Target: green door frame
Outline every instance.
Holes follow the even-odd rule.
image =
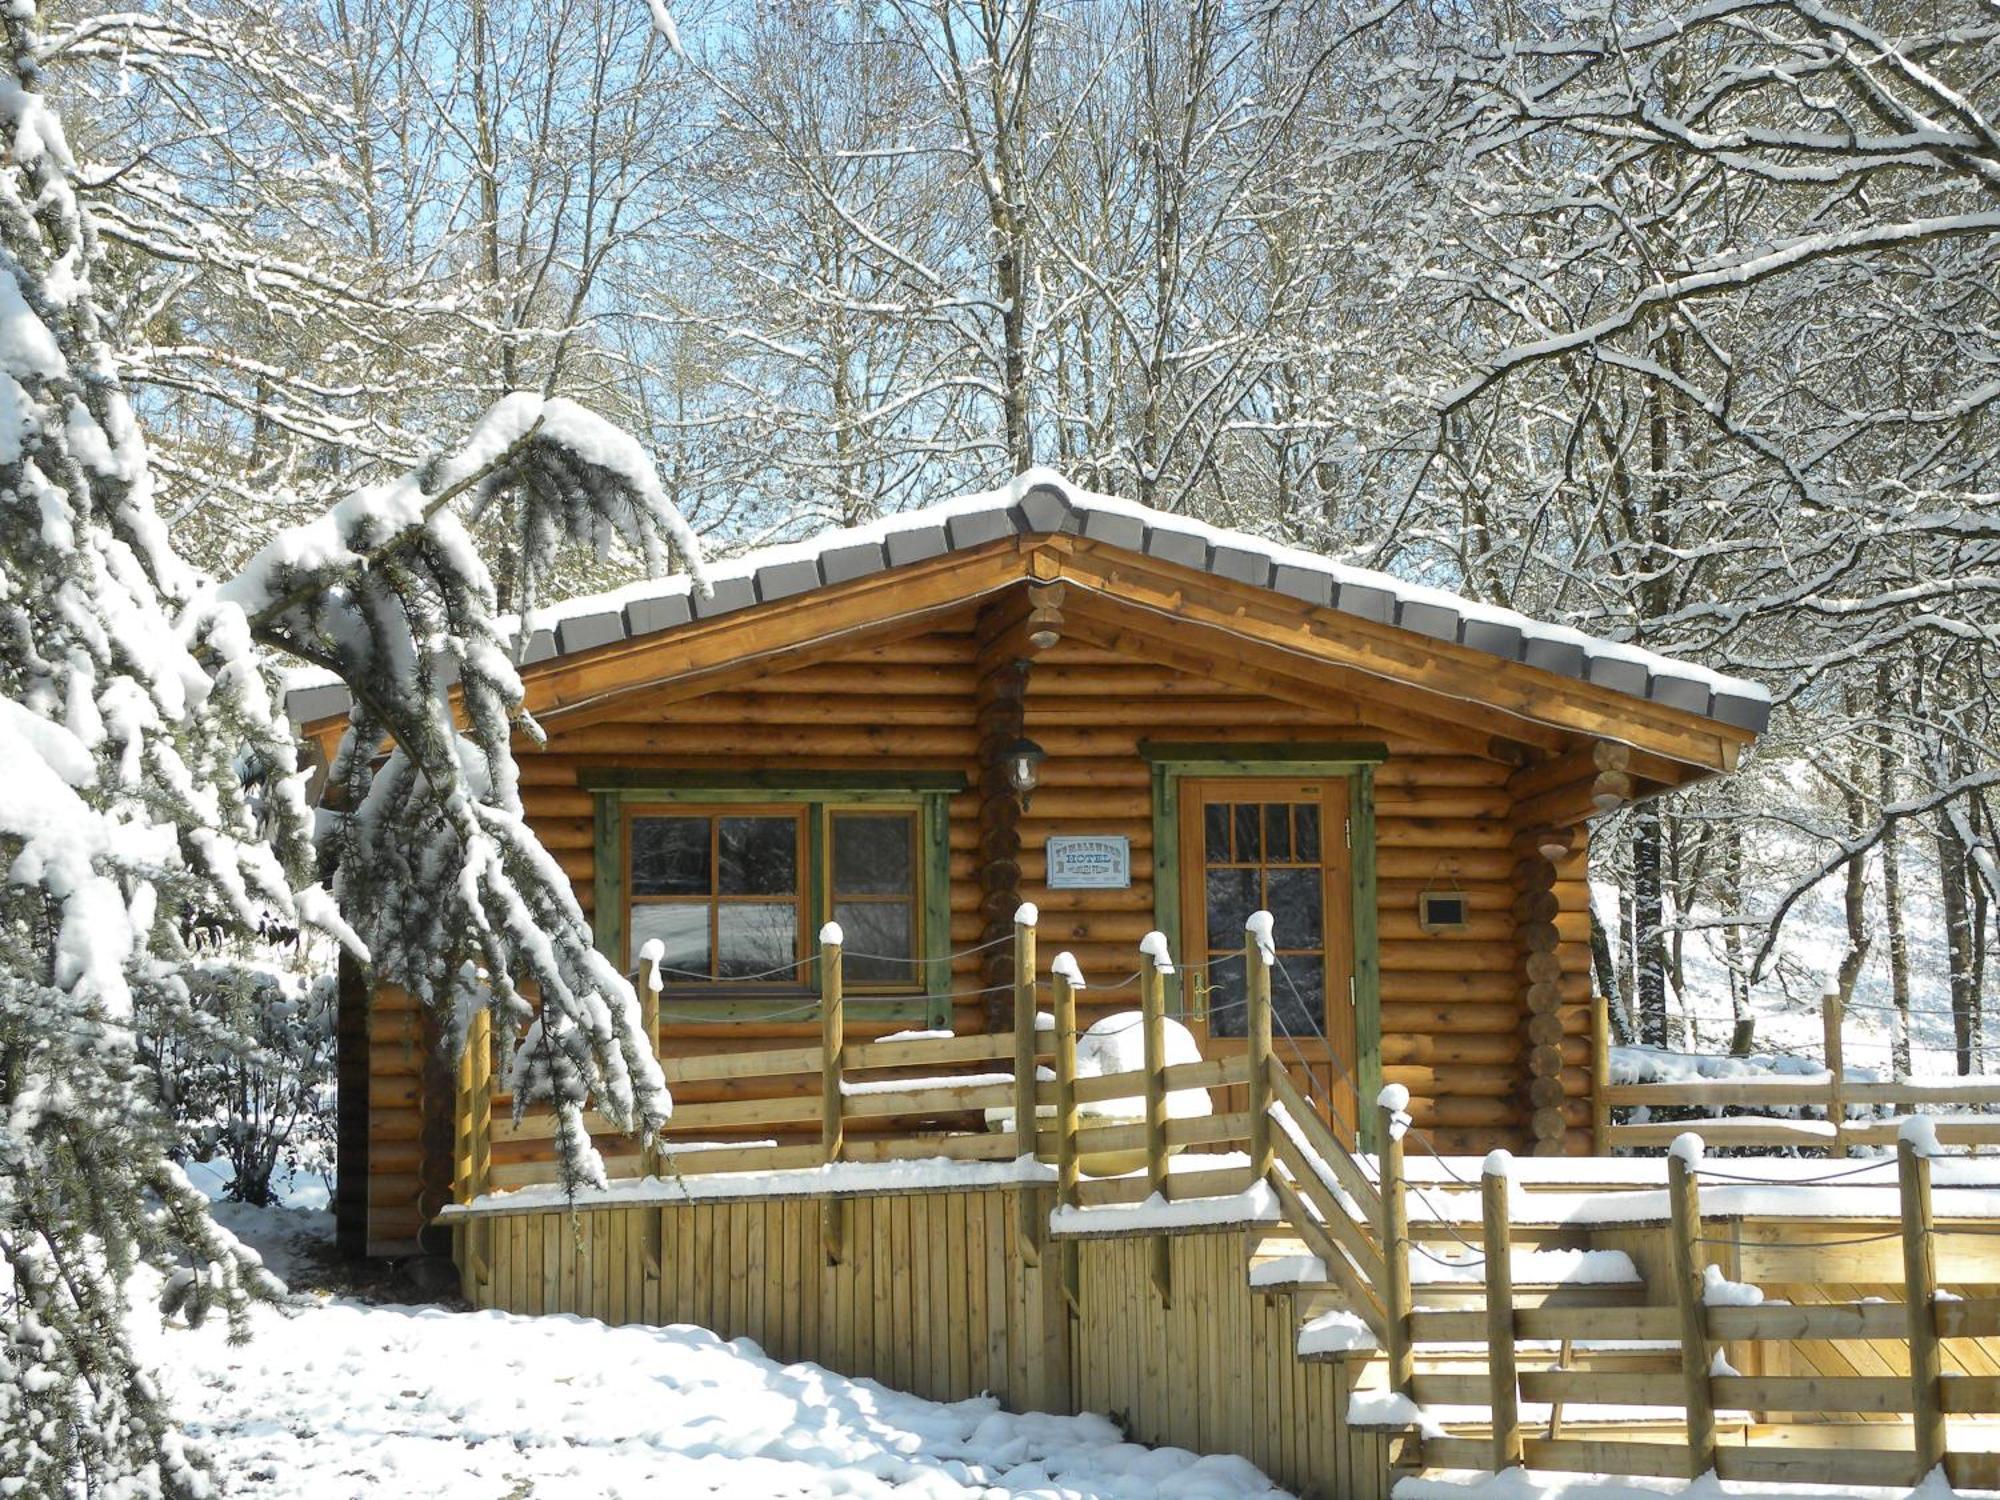
[[[1352,975],[1360,1140],[1365,1150],[1378,1150],[1373,1103],[1381,1088],[1381,1026],[1373,781],[1374,768],[1388,757],[1386,745],[1366,742],[1300,743],[1230,743],[1141,741],[1138,751],[1151,767],[1154,846],[1154,918],[1174,954],[1183,953],[1180,925],[1180,782],[1185,778],[1248,776],[1347,778],[1349,789],[1348,839],[1354,963]]]

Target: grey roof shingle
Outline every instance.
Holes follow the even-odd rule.
[[[657,593],[571,603],[553,631],[537,630],[522,658],[526,665],[779,600],[1020,534],[1077,534],[1165,562],[1272,590],[1288,599],[1403,629],[1758,732],[1768,725],[1771,704],[1754,685],[1609,642],[1602,648],[1572,632],[1439,594],[1386,575],[1342,566],[1241,533],[1221,532],[1124,502],[1070,492],[1052,477],[1035,479],[1023,492],[970,499],[854,531],[829,533],[819,545],[790,546],[738,559],[718,570],[710,597],[690,592],[684,579],[669,580]],[[325,718],[345,710],[348,695],[339,684],[312,684],[288,693],[286,708],[296,723]]]

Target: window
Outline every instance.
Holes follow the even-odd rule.
[[[669,988],[721,984],[811,987],[810,959],[819,925],[831,916],[846,934],[845,977],[850,990],[919,991],[925,988],[921,949],[920,815],[915,810],[835,807],[812,803],[729,807],[670,806],[629,808],[626,817],[626,961],[635,967],[643,944],[657,938],[664,945],[663,977]]]
[[[836,812],[829,814],[832,919],[841,925],[850,955],[843,958],[845,979],[857,985],[917,987],[921,979],[909,961],[917,956],[917,817],[910,812]]]
[[[804,921],[800,874],[805,864],[803,811],[749,810],[632,817],[628,831],[630,912],[627,929],[631,963],[647,941],[658,938],[664,945],[663,976],[669,985],[759,979],[777,983],[795,982]]]
[[[1324,1033],[1327,966],[1325,934],[1325,871],[1322,852],[1322,809],[1318,801],[1231,800],[1201,802],[1204,959],[1217,965],[1242,949],[1245,923],[1252,912],[1262,909],[1272,912],[1280,969],[1273,975],[1272,1010],[1274,1032],[1297,1037]],[[1217,1036],[1242,1036],[1248,1020],[1239,1003],[1215,1007],[1212,1029]],[[1236,984],[1233,975],[1219,985],[1228,994]]]

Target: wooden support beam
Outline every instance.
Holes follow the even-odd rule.
[[[1482,1177],[1482,1220],[1487,1318],[1488,1397],[1491,1414],[1493,1445],[1492,1467],[1495,1473],[1522,1463],[1522,1440],[1516,1372],[1510,1210],[1511,1178],[1507,1163],[1490,1160]]]
[[[1936,1274],[1929,1157],[1911,1139],[1898,1140],[1898,1174],[1901,1208],[1907,1335],[1911,1373],[1912,1441],[1919,1480],[1943,1462],[1947,1446],[1947,1432],[1940,1391],[1941,1362],[1936,1315]]]
[[[1381,1217],[1379,1226],[1380,1248],[1385,1264],[1382,1293],[1388,1390],[1396,1394],[1413,1397],[1414,1363],[1411,1315],[1410,1239],[1407,1212],[1404,1134],[1407,1124],[1396,1109],[1380,1104],[1378,1124]]]
[[[1146,1076],[1144,1099],[1148,1193],[1165,1199],[1168,1192],[1168,1168],[1166,1062],[1164,1023],[1164,978],[1157,951],[1149,942],[1140,957],[1140,985],[1143,1033],[1143,1065]],[[1172,1305],[1170,1240],[1158,1233],[1149,1242],[1150,1277],[1163,1309]]]
[[[1506,782],[1508,794],[1517,804],[1578,782],[1586,782],[1605,772],[1629,772],[1632,764],[1632,750],[1621,743],[1600,739],[1561,754],[1540,760],[1513,773]]]
[[[1672,1277],[1682,1345],[1682,1370],[1688,1446],[1686,1478],[1696,1479],[1715,1468],[1717,1441],[1711,1386],[1713,1351],[1707,1331],[1699,1201],[1695,1175],[1687,1159],[1677,1149],[1668,1159],[1668,1182],[1672,1221],[1670,1230]]]
[[[1037,1071],[1036,926],[1020,920],[1017,907],[1012,946],[1015,1133],[1020,1155],[1035,1156],[1038,1136]],[[1038,1267],[1047,1224],[1036,1194],[1023,1190],[1017,1194],[1017,1234],[1022,1260],[1027,1267]]]
[[[1080,1166],[1077,1147],[1078,1113],[1076,1092],[1077,1068],[1076,962],[1067,952],[1058,955],[1053,966],[1053,1016],[1055,1033],[1056,1077],[1055,1128],[1058,1166],[1057,1199],[1060,1207],[1073,1208],[1078,1204]],[[1064,1240],[1060,1256],[1064,1292],[1072,1311],[1080,1315],[1080,1289],[1075,1241]]]
[[[822,1148],[824,1161],[829,1164],[841,1161],[845,1147],[844,1048],[843,944],[837,942],[821,942],[820,989],[822,1074],[821,1079]],[[822,1202],[822,1243],[829,1265],[842,1260],[845,1236],[844,1201],[830,1193]]]
[[[1265,1181],[1272,1174],[1274,1157],[1270,1112],[1272,1071],[1275,1065],[1272,1054],[1271,966],[1255,928],[1245,933],[1244,956],[1246,1003],[1246,1059],[1250,1170],[1252,1181]]]

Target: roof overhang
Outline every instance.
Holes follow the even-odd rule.
[[[720,581],[714,598],[633,599],[613,614],[571,616],[558,625],[546,656],[523,667],[526,707],[553,732],[617,715],[636,693],[661,706],[906,635],[982,599],[1034,581],[1066,583],[1065,635],[1287,700],[1315,706],[1349,699],[1378,722],[1471,754],[1522,765],[1558,756],[1595,741],[1626,745],[1643,759],[1633,769],[1657,789],[1731,770],[1764,721],[1768,704],[1723,690],[1696,668],[1679,677],[1616,647],[1595,656],[1568,631],[1536,636],[1474,607],[1453,619],[1429,590],[1399,601],[1335,572],[1314,578],[1290,562],[1205,545],[1199,556],[1182,529],[1149,528],[1123,512],[1080,512],[1063,496],[1036,489],[1010,508],[946,517],[932,527],[784,561]],[[346,723],[344,707],[311,716],[304,729],[328,751]]]

